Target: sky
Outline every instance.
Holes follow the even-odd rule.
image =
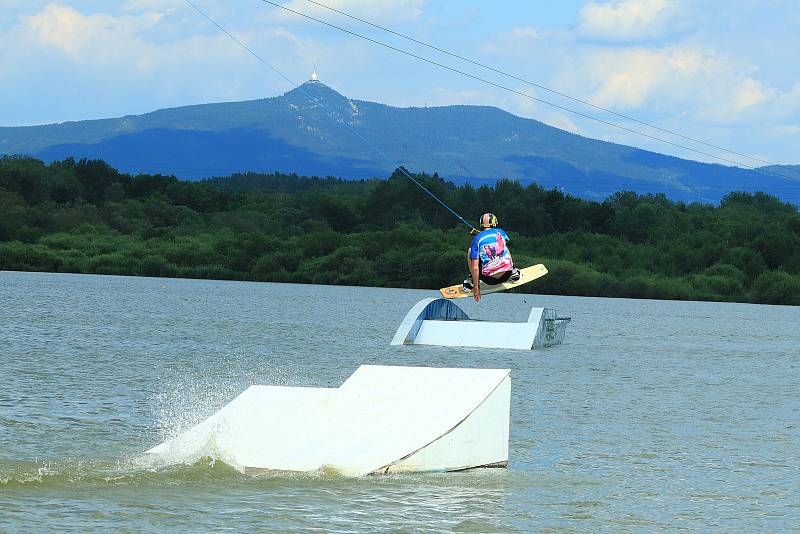
[[[260,0],[190,0],[290,80],[292,84],[265,66],[199,14],[184,0],[0,0],[0,126],[17,126],[122,116],[184,105],[278,96],[309,78],[314,64],[321,81],[348,97],[399,106],[490,105],[586,136],[689,158],[728,164],[714,156],[750,166],[800,163],[800,2],[772,0],[510,0],[503,2],[464,0],[323,0],[317,1],[542,86],[643,122],[707,143],[701,144],[614,115],[440,53],[357,22],[303,0],[273,0],[288,7],[506,87],[513,92],[437,67],[287,12]],[[754,161],[709,145],[760,158]]]

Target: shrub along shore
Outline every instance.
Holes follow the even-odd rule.
[[[467,228],[398,171],[388,179],[352,181],[281,174],[241,174],[193,183],[162,175],[125,175],[99,160],[67,160],[47,165],[32,158],[7,156],[0,159],[0,270],[17,270],[354,285],[435,289],[459,281],[466,275],[465,253],[470,240]],[[500,180],[494,187],[456,186],[433,175],[420,174],[415,177],[458,213],[475,222],[483,211],[494,212],[512,239],[510,246],[516,266],[545,263],[551,274],[519,290],[546,294],[726,301],[800,305],[800,214],[797,207],[763,193],[730,192],[719,205],[673,202],[662,195],[641,195],[621,191],[598,203],[535,186]]]

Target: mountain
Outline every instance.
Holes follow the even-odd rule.
[[[371,102],[349,99],[316,80],[277,97],[248,101],[195,105],[161,110],[141,115],[28,127],[0,127],[0,153],[31,155],[50,162],[68,157],[101,158],[123,171],[172,174],[189,180],[247,171],[268,172],[276,171],[349,178],[387,177],[398,164],[415,171],[437,172],[446,179],[482,185],[504,177],[558,188],[584,198],[603,198],[616,191],[662,192],[677,200],[716,202],[730,190],[764,191],[800,205],[800,174],[789,180],[776,176],[791,174],[784,166],[752,170],[691,161],[626,146],[582,137],[531,119],[522,118],[493,107],[460,105],[426,108],[399,108]],[[383,158],[369,144],[388,155]]]

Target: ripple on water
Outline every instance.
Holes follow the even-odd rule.
[[[424,291],[2,272],[0,276],[0,331],[4,386],[0,392],[0,515],[9,531],[158,530],[275,530],[485,532],[635,532],[659,530],[788,531],[799,525],[800,404],[797,326],[800,310],[786,307],[518,295],[503,295],[462,304],[469,315],[483,319],[524,321],[531,305],[546,305],[572,317],[564,346],[533,352],[391,346],[387,344],[409,307],[432,293]],[[400,475],[346,479],[331,473],[247,475],[213,455],[170,465],[142,464],[141,452],[207,417],[253,383],[336,387],[362,363],[512,368],[510,469],[433,475]]]

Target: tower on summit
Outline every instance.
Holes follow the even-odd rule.
[[[319,84],[319,79],[317,74],[316,71],[315,66],[314,66],[311,77],[309,81],[312,82],[318,82]]]

